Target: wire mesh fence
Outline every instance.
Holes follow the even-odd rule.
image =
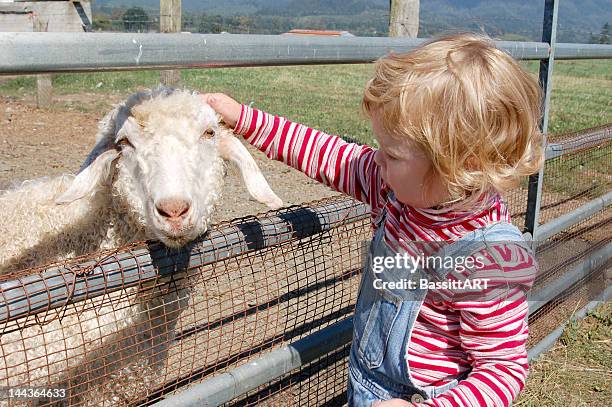
[[[612,189],[612,125],[607,124],[601,126],[576,132],[552,136],[549,141],[549,148],[547,154],[552,156],[545,162],[542,199],[540,209],[540,224],[546,223],[587,203],[591,200],[601,196]],[[520,186],[506,194],[505,198],[513,221],[519,228],[523,228],[527,207],[527,183],[525,179]]]
[[[236,367],[282,345],[301,339],[351,315],[356,297],[365,246],[371,232],[366,206],[340,196],[306,206],[291,207],[274,213],[219,224],[186,252],[171,252],[156,243],[141,243],[57,264],[3,275],[0,285],[3,301],[0,307],[0,386],[7,388],[56,389],[62,392],[38,398],[38,405],[150,405],[189,385]],[[226,405],[344,405],[348,349],[347,345],[230,402]],[[561,139],[572,152],[547,162],[543,212],[552,219],[588,201],[582,194],[550,192],[565,178],[572,177],[572,184],[589,185],[591,197],[610,191],[610,132],[599,142],[576,150],[577,137]],[[537,255],[541,268],[533,290],[537,290],[565,273],[593,251],[611,243],[612,209],[606,208],[539,244]],[[610,262],[583,275],[572,286],[531,315],[530,346],[536,343],[609,284]],[[519,188],[507,196],[511,212],[518,215],[526,200],[525,190]],[[19,405],[28,401],[17,397],[0,401],[4,405]]]
[[[547,161],[544,170],[543,193],[540,211],[540,223],[545,223],[586,203],[595,198],[601,196],[612,189],[612,126],[607,125],[577,133],[573,133],[552,138],[559,156]]]
[[[191,249],[191,261],[183,253],[155,254],[159,247],[140,244],[101,254],[85,269],[75,267],[82,259],[39,269],[22,271],[5,276],[0,284],[5,299],[0,347],[0,387],[64,389],[63,403],[73,405],[150,404],[172,390],[238,365],[279,344],[293,341],[343,318],[352,312],[361,264],[363,244],[369,233],[369,222],[361,205],[337,198],[318,206],[318,215],[338,212],[334,228],[315,223],[312,211],[301,207],[287,209],[274,214],[275,219],[293,218],[291,225],[310,225],[311,230],[298,230],[299,226],[283,228],[266,217],[244,219],[219,225],[209,233],[206,244],[215,257],[199,261],[193,258],[204,258],[205,250],[199,245]],[[236,229],[247,236],[240,254],[231,252],[231,232]],[[123,276],[126,285],[113,287],[112,277],[99,279],[103,274]],[[78,283],[87,285],[88,295],[75,302]],[[159,273],[150,275],[144,252],[149,253]],[[63,269],[62,278],[47,278],[59,269]],[[141,260],[129,267],[125,261],[128,257]],[[58,400],[50,399],[39,405],[52,405]],[[16,299],[26,292],[25,302]]]

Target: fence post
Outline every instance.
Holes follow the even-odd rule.
[[[543,110],[543,115],[541,119],[540,126],[541,130],[544,135],[543,145],[546,146],[547,140],[548,123],[550,110],[550,98],[552,90],[552,79],[554,60],[556,37],[558,10],[558,0],[545,0],[542,37],[542,42],[548,43],[550,51],[549,57],[540,61],[539,78],[542,87],[544,91]],[[528,194],[528,198],[525,222],[525,231],[534,236],[538,225],[541,200],[544,169],[544,164],[538,173],[529,177]],[[537,244],[535,238],[532,243],[534,251]]]
[[[417,38],[419,26],[419,12],[420,0],[390,0],[389,34],[390,37],[400,37]]]
[[[51,74],[36,74],[37,86],[37,92],[36,99],[38,108],[48,107],[52,102],[53,89],[52,82],[52,78]],[[33,32],[48,32],[48,20],[42,19],[38,12],[34,17]]]
[[[160,0],[160,33],[171,33],[180,32],[182,19],[181,12],[181,0]],[[180,70],[162,70],[160,73],[160,82],[166,86],[175,88],[179,86],[181,81]]]

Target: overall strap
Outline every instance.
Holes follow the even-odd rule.
[[[444,258],[466,257],[488,247],[492,244],[506,243],[514,245],[518,245],[531,252],[530,245],[525,240],[522,234],[518,228],[512,224],[507,222],[498,222],[475,230],[470,232],[439,250],[434,256]],[[436,276],[445,278],[449,271],[442,268],[435,267],[433,271]],[[495,252],[490,250],[489,252],[498,262],[502,262]]]

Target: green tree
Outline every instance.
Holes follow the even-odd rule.
[[[111,31],[112,29],[112,23],[110,19],[107,15],[93,15],[92,29],[96,31]]]
[[[601,44],[611,44],[610,32],[610,27],[609,23],[605,23],[601,31],[598,42]]]
[[[130,32],[143,32],[148,31],[149,23],[149,18],[143,8],[139,7],[131,7],[125,11],[122,17],[123,22],[125,31]]]
[[[223,31],[223,17],[219,15],[209,15],[203,14],[200,21],[198,28],[198,32],[203,33],[219,33]]]
[[[253,22],[252,18],[251,18],[247,16],[238,16],[238,29],[240,33],[249,33]]]

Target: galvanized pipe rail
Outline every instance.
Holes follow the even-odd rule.
[[[545,150],[545,156],[546,160],[554,159],[563,155],[580,151],[612,141],[612,124],[609,124],[583,131],[577,133],[577,137],[556,143],[548,143]]]
[[[566,43],[555,43],[555,60],[566,60],[589,59],[607,59],[611,58],[610,53],[610,45],[602,47],[597,44],[588,44]]]
[[[0,74],[31,74],[40,73],[148,69],[291,65],[364,63],[371,62],[391,51],[404,52],[411,50],[423,43],[426,39],[413,39],[374,37],[306,37],[275,35],[209,34],[155,34],[107,33],[13,33],[1,32],[0,37]],[[549,58],[550,48],[546,42],[525,42],[499,41],[495,43],[517,59],[532,60]],[[574,44],[557,44],[563,51],[555,59],[577,59],[612,58],[612,45]]]
[[[147,281],[185,269],[196,268],[255,250],[259,250],[293,240],[300,239],[350,223],[367,218],[369,213],[366,205],[349,199],[312,206],[290,208],[259,220],[250,220],[208,233],[195,241],[188,248],[171,253],[161,243],[153,242],[141,247],[119,249],[98,263],[92,260],[80,264],[51,266],[31,274],[0,282],[0,323],[2,323],[63,306],[87,298],[91,298],[141,284]],[[91,269],[85,276],[79,276],[75,271]]]
[[[201,406],[212,407],[224,404],[259,387],[315,360],[317,356],[321,356],[331,352],[351,342],[353,325],[351,316],[296,342],[270,352],[261,357],[229,371],[205,380],[152,405],[156,407],[170,407],[179,405],[183,407],[196,407]],[[549,348],[551,343],[559,337],[566,324],[564,324],[528,351],[530,360]],[[603,301],[607,301],[612,293],[612,287],[608,287],[596,300],[590,303],[576,315],[577,319],[583,317],[588,311]],[[537,297],[546,302],[551,300],[564,291],[567,287],[557,286],[561,291],[555,292],[549,291],[544,295],[536,294]],[[591,266],[600,267],[602,263],[594,263],[586,259],[584,266],[577,266],[581,271]],[[532,315],[540,306],[532,308],[532,302],[528,313]],[[608,244],[607,249],[608,260],[612,248],[612,244]]]
[[[534,241],[541,242],[562,231],[578,223],[600,211],[606,208],[612,204],[612,190],[602,196],[594,199],[590,201],[586,204],[551,221],[541,225],[536,230]]]

